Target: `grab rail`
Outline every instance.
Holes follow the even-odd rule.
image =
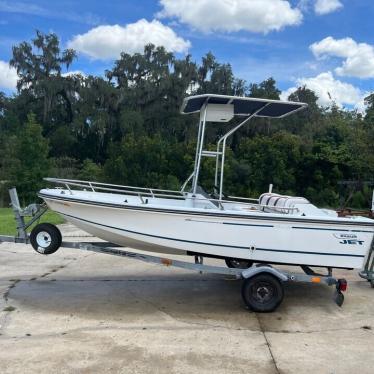
[[[64,185],[69,189],[68,185],[69,186],[74,186],[86,188],[89,187],[94,193],[97,189],[116,192],[123,192],[128,189],[136,191],[148,191],[152,195],[155,191],[160,192],[174,193],[179,195],[183,195],[184,193],[180,191],[161,189],[141,187],[128,186],[124,185],[111,184],[99,182],[95,182],[79,180],[64,179],[56,178],[43,178],[47,181],[53,183]],[[116,186],[118,188],[112,188]]]
[[[49,182],[64,185],[69,191],[71,195],[73,193],[70,186],[74,186],[84,188],[90,188],[92,192],[103,191],[119,193],[125,193],[131,195],[138,196],[142,204],[144,204],[148,201],[142,198],[147,196],[170,199],[189,200],[217,203],[220,209],[224,209],[224,204],[236,204],[240,206],[254,208],[259,211],[263,208],[269,209],[279,213],[298,211],[298,208],[285,208],[287,207],[278,208],[260,204],[258,199],[242,197],[228,196],[229,200],[209,198],[203,198],[192,195],[189,196],[187,192],[162,189],[129,186],[87,181],[53,178],[45,178],[43,179]],[[239,200],[246,200],[246,202],[238,201]]]

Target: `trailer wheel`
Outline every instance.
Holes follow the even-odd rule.
[[[62,236],[60,231],[55,225],[48,223],[41,223],[34,227],[30,234],[30,241],[32,246],[37,252],[41,254],[48,255],[53,253],[57,251],[61,245],[62,241]]]
[[[225,258],[225,262],[227,266],[227,267],[232,268],[245,269],[249,268],[253,265],[253,261],[243,259],[229,258]]]
[[[261,273],[244,280],[242,287],[242,297],[246,305],[254,312],[272,312],[279,306],[283,299],[284,295],[284,290],[281,281],[272,275],[265,273]]]

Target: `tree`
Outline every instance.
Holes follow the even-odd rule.
[[[249,96],[259,98],[265,98],[269,99],[280,100],[279,99],[281,92],[276,86],[276,82],[272,77],[270,78],[265,80],[259,84],[250,84],[249,88],[250,94],[249,92]]]
[[[18,137],[12,137],[9,139],[8,156],[11,161],[7,167],[5,173],[10,185],[16,186],[20,197],[23,203],[35,201],[35,193],[45,185],[43,178],[48,176],[50,169],[51,163],[48,157],[49,147],[48,140],[43,137],[41,127],[36,121],[34,114],[30,114],[27,121],[24,125],[22,132]]]
[[[78,178],[81,180],[92,181],[101,181],[103,178],[103,173],[102,169],[100,165],[96,164],[91,160],[86,158],[83,162]]]
[[[202,63],[200,67],[198,68],[197,72],[197,76],[198,92],[201,93],[205,93],[209,92],[210,77],[211,77],[212,72],[216,69],[219,64],[217,63],[215,58],[213,54],[209,51],[202,59]]]
[[[103,162],[106,156],[106,148],[109,143],[121,139],[121,125],[118,119],[120,115],[121,96],[119,91],[109,82],[100,77],[89,76],[87,77],[82,77],[76,91],[76,96],[72,106],[74,117],[71,126],[71,132],[74,134],[79,147],[74,147],[72,155],[82,161],[87,158],[99,163]]]
[[[98,179],[110,182],[147,186],[178,188],[191,172],[195,155],[198,115],[181,116],[179,110],[184,97],[196,94],[213,93],[279,99],[280,92],[273,77],[252,85],[235,75],[230,64],[220,61],[210,52],[196,63],[190,55],[179,57],[161,47],[146,45],[141,53],[123,53],[106,72],[106,76],[63,75],[64,70],[70,66],[77,54],[71,49],[62,50],[56,34],[44,34],[38,31],[34,39],[15,46],[11,63],[19,73],[18,92],[12,98],[0,93],[0,181],[18,185],[23,200],[34,200],[36,191],[44,185],[41,178],[50,172],[56,177]],[[268,189],[268,183],[274,183],[276,192],[305,195],[318,204],[334,206],[339,201],[335,192],[340,179],[372,180],[374,172],[374,93],[366,97],[367,111],[365,116],[355,111],[344,110],[334,105],[329,108],[320,108],[316,93],[305,87],[300,87],[289,96],[289,100],[308,103],[308,108],[289,117],[271,121],[263,118],[256,118],[237,132],[226,144],[225,191],[232,194],[257,196]],[[234,125],[230,123],[216,123],[207,125],[205,148],[214,150],[217,139]],[[215,162],[214,158],[203,158],[200,183],[211,191]],[[364,204],[365,199],[358,193],[354,200],[357,205]]]
[[[370,124],[373,125],[374,123],[374,93],[371,93],[371,94],[366,97],[365,97],[364,101],[366,106],[367,106],[366,111],[365,121]]]
[[[276,81],[272,77],[265,80],[259,84],[249,84],[249,91],[248,95],[251,97],[278,100],[281,92],[276,86]],[[275,125],[274,121],[270,124],[270,119],[266,118],[258,118],[254,119],[251,127],[247,129],[246,133],[247,135],[259,133],[264,133],[269,135],[273,126]]]
[[[268,190],[269,184],[274,184],[277,192],[293,194],[297,193],[299,188],[298,177],[300,168],[302,164],[302,141],[300,137],[284,132],[280,132],[270,136],[258,135],[253,138],[243,138],[240,143],[237,154],[238,163],[236,169],[238,174],[235,178],[240,182],[239,188],[243,194],[248,195],[256,196]],[[245,174],[240,175],[241,171]]]
[[[191,163],[193,158],[188,156],[188,151],[182,144],[172,141],[164,139],[159,135],[152,137],[145,136],[137,137],[130,134],[119,143],[111,144],[108,158],[104,166],[104,172],[106,179],[114,183],[122,183],[128,185],[136,185],[146,187],[152,186],[162,188],[168,188],[179,189],[181,181],[188,176],[192,169]]]
[[[71,49],[67,49],[61,52],[57,35],[53,33],[49,34],[44,34],[37,30],[36,35],[31,44],[27,42],[23,42],[12,48],[13,56],[10,61],[10,65],[15,68],[19,77],[17,84],[18,91],[27,90],[30,95],[37,99],[43,100],[43,113],[42,118],[44,125],[50,119],[50,115],[56,96],[60,96],[64,100],[68,100],[64,83],[64,79],[61,75],[62,67],[68,68],[71,64],[76,56],[76,52]]]
[[[286,129],[291,132],[297,134],[303,135],[305,137],[312,137],[314,132],[316,132],[320,126],[324,127],[323,116],[322,117],[323,112],[318,103],[318,98],[316,94],[305,86],[301,86],[288,96],[288,101],[302,102],[308,104],[307,108],[298,112],[291,116],[284,119],[283,123]]]

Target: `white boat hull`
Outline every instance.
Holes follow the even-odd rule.
[[[116,244],[141,250],[181,254],[190,252],[214,256],[246,259],[258,262],[348,268],[362,268],[373,238],[374,227],[367,225],[362,227],[341,218],[341,222],[327,224],[325,220],[307,220],[267,215],[265,219],[255,215],[245,214],[232,214],[226,211],[212,213],[207,211],[168,209],[162,209],[145,204],[136,206],[125,206],[121,207],[78,201],[67,196],[62,199],[52,195],[48,197],[43,189],[41,196],[46,202],[49,208],[61,214],[70,222],[93,235]]]

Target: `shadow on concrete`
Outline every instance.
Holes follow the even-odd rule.
[[[20,306],[46,312],[83,314],[87,317],[94,317],[110,312],[113,317],[122,315],[152,314],[158,311],[164,311],[171,315],[178,316],[198,313],[202,317],[212,314],[221,315],[226,319],[228,314],[234,314],[246,312],[241,296],[241,281],[227,278],[220,276],[190,274],[186,275],[170,274],[166,276],[154,275],[124,277],[116,276],[97,277],[93,276],[78,277],[73,279],[56,279],[47,278],[30,281],[21,281],[11,291],[9,298]],[[294,308],[308,307],[309,311],[324,309],[328,312],[336,307],[332,300],[333,288],[322,285],[300,284],[285,284],[285,298],[277,313]]]

